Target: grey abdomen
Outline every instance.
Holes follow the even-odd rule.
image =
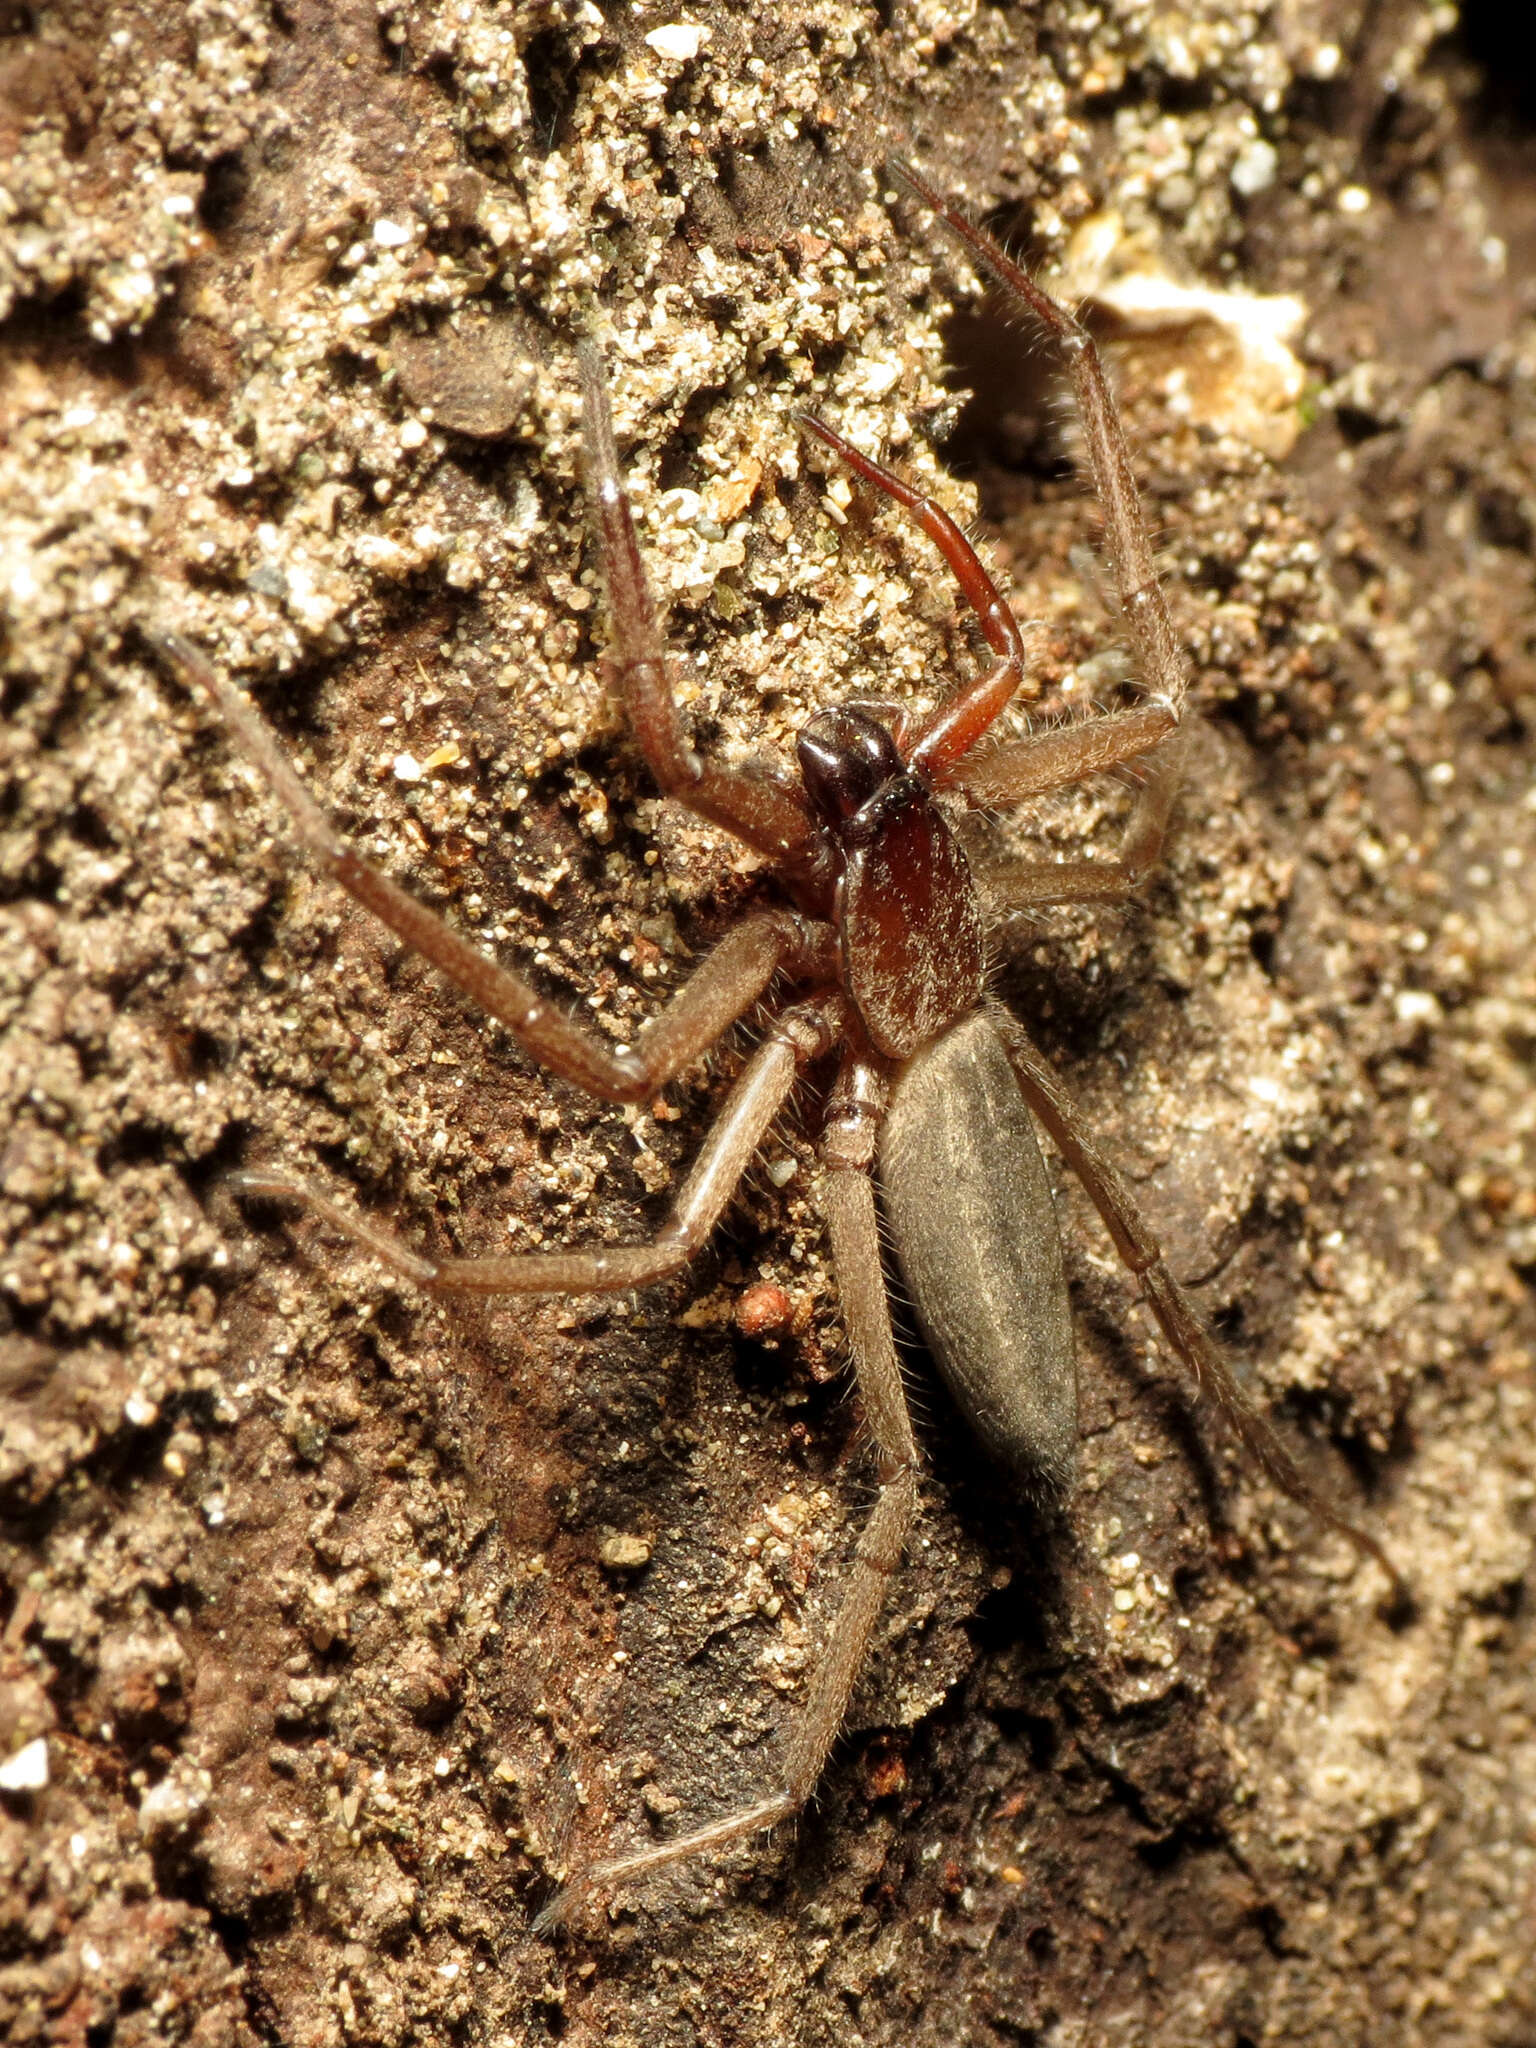
[[[1073,1476],[1077,1443],[1077,1388],[1071,1317],[1053,1202],[1033,1123],[997,1034],[984,1012],[973,1012],[915,1055],[900,1072],[880,1140],[879,1179],[895,1249],[924,1337],[956,1400],[985,1445],[1041,1493],[1061,1491]]]

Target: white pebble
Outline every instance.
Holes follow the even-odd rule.
[[[1230,181],[1235,190],[1244,197],[1251,197],[1269,188],[1274,182],[1278,165],[1277,152],[1268,141],[1259,138],[1252,141],[1239,153],[1230,170]]]
[[[660,27],[646,34],[644,40],[658,55],[679,62],[689,62],[696,57],[703,41],[704,31],[700,26],[689,23],[679,23]]]
[[[45,1788],[49,1782],[49,1768],[46,1737],[38,1736],[8,1757],[0,1767],[0,1790],[8,1792],[33,1792]]]

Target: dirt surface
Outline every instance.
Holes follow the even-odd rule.
[[[0,8],[0,567],[5,662],[0,866],[0,2030],[15,2043],[361,2043],[1526,2044],[1536,2037],[1536,1717],[1531,1596],[1536,1394],[1536,600],[1536,145],[1491,6],[1193,5],[626,10],[485,0],[195,0],[181,8],[42,0]],[[328,803],[389,870],[626,1039],[753,894],[752,862],[650,795],[605,684],[595,558],[581,500],[572,334],[594,327],[694,730],[724,752],[785,748],[808,709],[841,694],[931,694],[977,650],[932,550],[805,450],[792,415],[809,404],[983,526],[1036,644],[1046,713],[1112,699],[1122,674],[1058,383],[878,168],[894,143],[1081,291],[1113,357],[1206,722],[1166,869],[1133,913],[1054,915],[1019,931],[1000,979],[1124,1167],[1251,1389],[1413,1581],[1417,1613],[1388,1620],[1380,1575],[1258,1483],[1158,1345],[1082,1196],[1061,1188],[1083,1378],[1083,1482],[1058,1516],[1022,1510],[913,1361],[933,1469],[916,1538],[818,1805],[795,1829],[531,1932],[565,1873],[765,1791],[870,1496],[814,1203],[812,1100],[693,1273],[642,1298],[435,1310],[320,1231],[231,1201],[228,1168],[281,1161],[426,1246],[511,1250],[654,1229],[740,1049],[642,1113],[608,1113],[548,1079],[295,857],[286,821],[139,629],[175,623],[253,690]],[[1112,784],[983,832],[993,845],[1107,848],[1126,793]]]

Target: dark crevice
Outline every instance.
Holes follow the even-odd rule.
[[[582,58],[572,54],[569,39],[563,27],[553,27],[534,34],[523,51],[523,65],[526,79],[533,133],[546,155],[552,155],[564,143]]]
[[[248,164],[243,152],[234,151],[218,158],[208,167],[198,205],[199,220],[210,234],[217,236],[232,226],[247,196],[250,181]]]
[[[1468,112],[1473,129],[1485,125],[1529,132],[1536,128],[1536,67],[1531,54],[1531,21],[1522,8],[1509,6],[1506,0],[1462,0],[1455,42],[1466,57],[1482,71],[1482,89]]]

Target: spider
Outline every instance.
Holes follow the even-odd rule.
[[[565,1081],[616,1104],[650,1101],[783,981],[802,985],[801,998],[778,1009],[724,1102],[663,1226],[649,1242],[507,1256],[432,1259],[284,1173],[259,1170],[234,1176],[243,1194],[302,1205],[425,1293],[444,1297],[617,1292],[651,1286],[687,1265],[717,1223],[805,1070],[837,1054],[820,1149],[822,1200],[841,1309],[879,1484],[835,1619],[786,1750],[781,1782],[753,1804],[589,1868],[577,1884],[610,1886],[702,1854],[797,1814],[813,1793],[833,1745],[916,1511],[922,1463],[898,1364],[882,1262],[876,1179],[896,1256],[928,1347],[981,1441],[1036,1496],[1059,1496],[1073,1479],[1077,1429],[1076,1367],[1062,1252],[1034,1119],[1081,1181],[1175,1355],[1206,1389],[1271,1483],[1378,1561],[1402,1602],[1403,1584],[1379,1544],[1317,1496],[1269,1422],[1249,1404],[1119,1176],[1017,1020],[987,996],[988,902],[995,910],[1127,899],[1159,859],[1177,786],[1188,686],[1104,369],[1090,333],[913,167],[897,159],[890,170],[1054,341],[1072,380],[1108,556],[1140,680],[1138,703],[982,750],[979,745],[1027,676],[1024,633],[964,533],[941,507],[812,416],[801,423],[864,483],[901,506],[942,553],[995,658],[926,714],[850,702],[813,715],[797,737],[797,765],[726,766],[696,754],[684,730],[619,468],[601,359],[590,339],[578,345],[587,471],[602,555],[618,685],[636,742],[660,791],[744,842],[778,871],[784,902],[746,916],[629,1048],[618,1048],[480,951],[367,862],[328,823],[263,720],[185,639],[160,633],[160,647],[206,694],[284,804],[314,863],[513,1033],[525,1052]],[[950,821],[964,808],[1014,805],[1136,761],[1141,783],[1115,859],[1001,863],[977,887]]]

